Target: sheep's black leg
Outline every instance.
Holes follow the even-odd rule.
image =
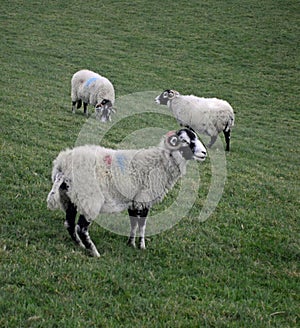
[[[80,215],[77,226],[76,227],[76,231],[78,235],[86,249],[90,251],[92,256],[99,257],[100,255],[96,247],[92,241],[89,235],[88,228],[90,224],[91,223],[87,221],[84,215]]]
[[[76,101],[72,101],[72,112],[75,113],[76,103]]]
[[[77,102],[77,109],[81,108],[82,104],[82,100],[80,98]]]
[[[136,211],[134,210],[128,209],[128,213],[130,217],[130,222],[131,226],[130,235],[127,244],[129,246],[136,247],[135,242],[136,231],[138,226],[138,219],[136,215]]]
[[[216,141],[217,140],[217,136],[211,136],[211,139],[208,145],[206,146],[209,148],[211,148]]]
[[[84,104],[84,114],[87,115],[88,115],[87,107],[88,105],[85,101]]]
[[[226,145],[226,151],[229,151],[230,149],[230,130],[229,128],[226,132],[225,129],[223,132],[225,137]]]
[[[140,234],[139,241],[139,248],[141,249],[145,249],[145,232],[147,215],[149,210],[148,208],[145,208],[141,210],[133,209],[128,209],[128,211],[130,218],[131,226],[131,230],[127,245],[135,247],[135,238],[137,227],[138,225],[139,229],[139,236]]]
[[[75,230],[75,219],[77,214],[77,210],[74,204],[70,202],[69,201],[66,211],[66,215],[65,226],[67,229],[72,239],[75,243],[80,245],[83,246],[80,239],[78,237]]]
[[[144,209],[140,211],[138,220],[139,232],[140,235],[139,240],[139,248],[141,249],[145,249],[145,235],[146,223],[147,217],[149,210],[148,208],[144,208]]]

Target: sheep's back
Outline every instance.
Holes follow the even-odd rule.
[[[115,93],[114,88],[112,84],[106,77],[100,76],[95,81],[89,88],[90,89],[89,91],[91,96],[90,103],[95,106],[96,104],[100,102],[104,99],[108,99],[109,100],[114,104],[115,100]]]
[[[67,194],[70,199],[77,207],[79,212],[85,215],[89,218],[94,219],[100,212],[119,212],[129,207],[132,202],[143,207],[150,207],[154,204],[162,200],[166,193],[175,183],[181,174],[179,167],[170,156],[169,152],[157,147],[147,149],[135,150],[115,150],[104,148],[97,146],[83,146],[61,152],[54,162],[53,176],[58,172],[63,173],[68,189]]]
[[[74,74],[71,81],[72,87],[79,87],[79,86],[84,84],[87,81],[92,78],[97,78],[101,77],[100,75],[92,71],[88,70],[80,70]]]
[[[173,100],[171,107],[171,109],[174,115],[181,124],[188,125],[194,128],[197,132],[202,133],[207,133],[210,135],[214,135],[218,133],[224,129],[230,121],[234,121],[234,116],[233,109],[227,101],[221,99],[215,98],[202,98],[191,95],[189,96],[181,96]]]

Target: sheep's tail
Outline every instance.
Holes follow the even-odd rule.
[[[47,197],[47,207],[52,210],[57,209],[61,209],[61,202],[59,189],[60,187],[64,182],[64,176],[62,172],[57,172],[53,180],[53,184],[52,188]]]

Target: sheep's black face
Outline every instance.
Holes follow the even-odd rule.
[[[155,98],[155,102],[158,104],[165,105],[167,105],[168,101],[172,99],[177,95],[179,95],[179,93],[177,91],[173,90],[165,90],[164,92]]]
[[[196,133],[189,129],[185,128],[180,130],[176,133],[178,137],[180,143],[182,144],[179,150],[183,157],[187,160],[196,159],[194,160],[204,161],[207,155],[206,149],[197,136]]]
[[[96,116],[99,117],[100,115],[100,120],[103,122],[111,121],[111,114],[116,111],[113,108],[112,102],[110,100],[104,99],[103,99],[101,103],[97,104],[95,108],[96,112]]]

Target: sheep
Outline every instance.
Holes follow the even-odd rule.
[[[230,136],[231,128],[234,124],[234,113],[232,107],[227,101],[215,98],[202,98],[191,95],[182,95],[178,92],[174,90],[166,90],[154,99],[157,104],[167,105],[177,120],[179,124],[193,129],[198,133],[204,133],[211,137],[211,139],[208,145],[210,149],[217,139],[218,134],[223,131],[226,143],[226,151],[230,151]]]
[[[84,69],[79,71],[74,74],[71,80],[71,90],[72,108],[72,112],[75,113],[77,104],[77,109],[81,108],[83,101],[84,109],[84,113],[88,116],[88,112],[87,108],[88,104],[94,105],[97,119],[99,115],[102,122],[111,121],[111,114],[115,110],[111,107],[110,112],[106,113],[102,112],[99,105],[103,99],[108,99],[113,105],[115,100],[115,91],[113,86],[111,82],[106,78],[92,71]]]
[[[127,209],[130,219],[130,233],[127,244],[134,247],[137,228],[139,228],[139,249],[145,249],[145,237],[146,219],[150,208],[163,199],[166,194],[174,185],[179,178],[185,174],[188,160],[204,161],[207,155],[205,148],[194,132],[185,128],[177,131],[170,131],[162,138],[158,146],[143,149],[115,150],[95,145],[80,146],[62,151],[53,162],[52,178],[53,186],[47,197],[47,203],[49,210],[60,209],[64,211],[66,215],[65,225],[71,237],[75,243],[87,249],[92,256],[99,257],[99,253],[89,235],[88,229],[93,220],[101,213],[116,213]],[[77,212],[80,214],[76,226],[75,222]]]

